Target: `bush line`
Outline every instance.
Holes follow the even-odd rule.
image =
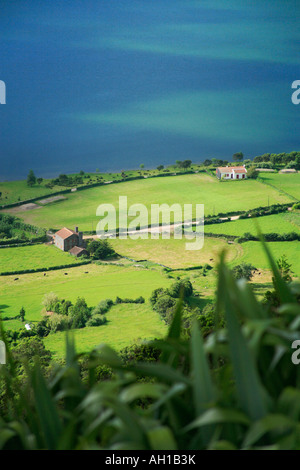
[[[20,274],[34,273],[41,272],[64,269],[74,267],[90,264],[91,264],[91,260],[86,260],[81,262],[64,265],[54,266],[46,268],[41,268],[29,269],[13,271],[6,272],[2,272],[1,271],[0,276],[4,276]]]

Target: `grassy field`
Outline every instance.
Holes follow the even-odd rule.
[[[25,274],[20,276],[18,281],[14,281],[15,276],[5,276],[1,278],[1,301],[0,310],[5,317],[15,317],[24,305],[27,321],[37,322],[41,319],[42,302],[44,295],[50,292],[55,292],[59,298],[64,298],[75,302],[78,297],[84,297],[89,306],[95,306],[101,300],[108,298],[115,300],[116,296],[122,297],[135,298],[142,296],[147,299],[155,288],[169,285],[171,281],[157,269],[147,269],[131,267],[123,267],[112,265],[98,265],[95,264],[48,272],[45,277],[42,273]],[[5,322],[5,328],[19,328],[21,323],[14,320]]]
[[[300,244],[297,240],[292,242],[269,242],[268,246],[275,260],[279,259],[284,253],[288,260],[292,265],[292,270],[297,278],[300,276]],[[256,267],[262,269],[270,269],[269,264],[260,242],[249,241],[242,244],[243,253],[241,257],[238,261],[238,263],[243,262],[250,263]],[[237,264],[236,262],[231,264]]]
[[[5,272],[9,272],[21,270],[44,268],[59,266],[80,262],[80,259],[70,255],[71,254],[62,251],[53,246],[41,244],[37,245],[5,248],[0,248],[0,273]]]
[[[283,213],[260,217],[256,219],[251,218],[247,219],[236,220],[219,224],[205,225],[205,232],[210,233],[216,233],[231,235],[242,236],[244,233],[249,232],[256,236],[257,233],[256,222],[263,233],[268,233],[275,232],[279,234],[294,232],[300,232],[300,213],[292,212]]]
[[[0,193],[2,193],[0,197],[0,206],[30,199],[42,197],[62,190],[71,189],[69,187],[56,185],[51,188],[44,186],[52,181],[49,179],[44,179],[40,184],[37,183],[32,186],[28,186],[26,180],[8,181],[0,182]],[[94,172],[84,173],[82,177],[83,183],[75,186],[79,187],[85,185],[103,182],[118,180],[122,178],[121,173],[106,173]],[[144,169],[142,170],[128,170],[123,173],[127,176],[125,177],[148,176],[152,176],[160,173],[157,169],[148,170]],[[67,176],[79,176],[79,173],[72,173]],[[198,165],[194,165],[195,169],[198,169]],[[172,168],[168,171],[175,171]]]
[[[186,268],[192,266],[202,266],[206,263],[213,265],[218,259],[218,255],[223,248],[228,248],[228,261],[233,261],[239,258],[242,252],[241,245],[236,244],[229,246],[224,239],[205,238],[203,248],[195,251],[185,249],[185,244],[193,242],[193,240],[189,240],[184,238],[180,239],[174,239],[173,237],[168,240],[158,239],[159,240],[145,239],[133,240],[129,239],[125,240],[116,239],[110,241],[111,244],[118,253],[124,256],[139,260],[149,260],[174,269]]]
[[[284,192],[292,196],[298,200],[300,200],[300,173],[291,174],[269,173],[260,173],[258,178],[266,183],[275,186],[279,190]]]
[[[148,303],[139,305],[125,304],[114,305],[106,316],[108,321],[106,324],[99,327],[87,327],[82,329],[72,330],[72,334],[74,334],[77,352],[79,353],[91,350],[101,343],[107,344],[117,350],[119,350],[131,344],[137,343],[143,340],[148,340],[163,337],[167,332],[167,326],[160,318],[158,314],[152,310],[151,306]],[[53,353],[55,357],[63,357],[65,352],[65,332],[56,332],[58,333],[48,335],[44,340],[45,346]]]
[[[99,205],[105,203],[113,204],[118,209],[119,196],[128,196],[128,206],[137,203],[145,204],[149,211],[151,204],[166,203],[170,205],[175,203],[186,204],[193,204],[194,210],[196,204],[205,204],[205,215],[223,212],[245,210],[270,204],[290,202],[290,198],[269,186],[254,180],[220,182],[215,178],[203,173],[189,175],[173,176],[165,178],[152,178],[103,186],[68,194],[66,199],[38,209],[23,211],[19,209],[13,209],[13,213],[27,222],[40,227],[57,229],[64,226],[72,228],[77,224],[84,231],[95,230],[99,220],[96,216],[96,210]]]
[[[36,184],[31,187],[27,185],[26,180],[20,180],[18,181],[0,182],[0,191],[2,195],[0,199],[0,206],[2,205],[14,203],[20,201],[31,199],[44,196],[58,191],[66,189],[67,188],[56,186],[52,189],[45,187],[45,184],[50,180],[44,180],[40,185]]]

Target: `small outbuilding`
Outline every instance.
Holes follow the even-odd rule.
[[[74,246],[69,252],[72,256],[79,257],[85,255],[89,254],[88,253],[86,249],[82,247]]]

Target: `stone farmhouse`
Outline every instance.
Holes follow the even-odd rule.
[[[84,244],[83,237],[83,233],[78,231],[78,227],[75,227],[75,231],[69,229],[64,227],[54,234],[54,243],[56,247],[63,251],[68,252],[72,255],[78,257],[87,254]]]
[[[235,180],[240,179],[246,179],[247,177],[247,169],[243,166],[232,167],[226,166],[228,167],[218,167],[216,170],[216,174],[219,179],[231,179]]]

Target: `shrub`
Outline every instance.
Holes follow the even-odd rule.
[[[176,298],[180,298],[181,296],[184,298],[190,297],[193,293],[193,288],[191,283],[189,279],[184,279],[176,282],[172,284],[168,290],[168,294],[172,297]]]
[[[133,303],[140,304],[145,302],[145,299],[141,296],[136,299],[127,299],[129,298],[121,299],[121,298],[117,296],[116,299],[115,303],[117,304],[122,303]]]
[[[72,323],[72,319],[58,313],[54,313],[48,317],[47,324],[50,328],[50,332],[54,333],[58,331],[63,331],[67,330],[71,327]]]
[[[167,290],[162,288],[157,288],[152,292],[150,297],[149,300],[152,306],[153,308],[155,304],[160,296],[167,293]]]
[[[259,175],[259,173],[254,166],[252,166],[247,169],[247,178],[252,179],[257,179]]]
[[[107,323],[107,321],[106,317],[102,314],[93,314],[91,318],[87,321],[86,326],[91,327],[100,326],[106,323]]]
[[[292,210],[299,210],[300,208],[300,202],[297,202],[299,203],[295,203],[292,207]]]
[[[59,301],[58,296],[53,292],[49,292],[51,293],[45,294],[45,295],[42,302],[42,305],[45,307],[46,311],[54,311],[54,308],[58,301]]]
[[[108,311],[111,307],[113,305],[113,301],[110,299],[105,299],[107,300],[100,301],[96,307],[92,310],[92,316],[97,315],[102,315],[108,312]]]
[[[176,305],[176,300],[168,294],[164,294],[159,297],[158,298],[154,306],[154,309],[163,317],[161,318],[167,319],[168,316],[170,312],[170,309],[173,309]]]

